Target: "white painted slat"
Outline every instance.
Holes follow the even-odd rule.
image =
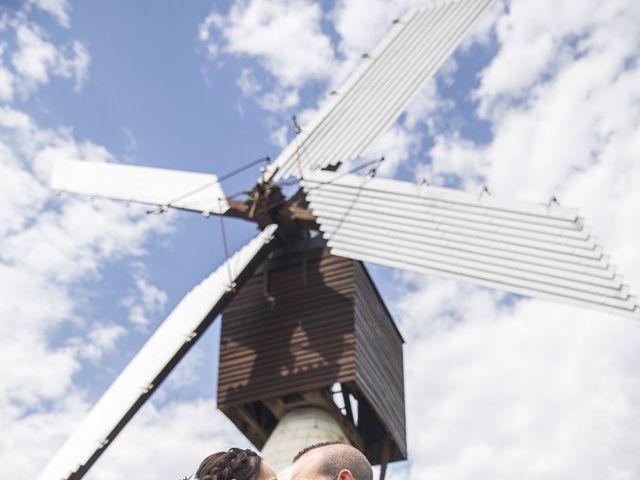
[[[395,200],[401,199],[406,207],[406,211],[414,213],[424,211],[426,206],[435,215],[447,216],[453,218],[472,220],[481,218],[485,222],[497,225],[510,226],[521,229],[549,233],[577,238],[585,238],[589,236],[589,229],[584,227],[580,218],[570,221],[544,218],[485,208],[458,204],[450,201],[435,200],[427,197],[430,187],[424,185],[411,194],[399,196],[384,192],[378,192],[367,190],[360,190],[359,195],[373,205],[388,205],[387,201],[389,197]],[[323,187],[323,194],[330,194],[341,199],[349,199],[353,192],[345,191],[345,187],[328,184]],[[313,194],[313,189],[310,189],[309,194]],[[311,187],[312,182],[306,182]],[[476,196],[476,203],[480,197]]]
[[[494,252],[489,254],[457,249],[449,245],[445,246],[429,245],[425,249],[425,242],[423,238],[403,234],[392,229],[387,229],[383,241],[375,240],[382,248],[400,249],[415,253],[416,255],[444,259],[444,261],[467,262],[474,263],[477,268],[483,268],[489,271],[498,268],[505,272],[516,272],[538,274],[544,277],[574,281],[596,286],[618,290],[622,284],[622,279],[618,274],[610,278],[605,278],[588,273],[571,271],[565,268],[561,269],[551,266],[524,262],[519,259],[501,257]],[[332,241],[338,244],[342,242],[366,242],[371,233],[368,229],[359,227],[355,228],[351,225],[343,225],[337,228],[331,225],[327,227],[323,224],[321,231],[331,237],[330,246]]]
[[[365,131],[363,126],[369,127],[385,119],[387,110],[392,109],[397,99],[411,84],[416,75],[424,70],[426,66],[433,64],[434,58],[430,55],[419,57],[414,56],[415,45],[428,44],[439,47],[434,50],[439,53],[442,41],[433,34],[444,28],[447,18],[443,13],[451,10],[452,4],[447,4],[434,11],[427,9],[420,11],[406,26],[392,46],[379,57],[371,57],[372,65],[366,76],[339,107],[334,122],[338,124],[325,129],[316,137],[318,144],[321,140],[328,146],[324,153],[329,159],[342,154],[345,159],[351,158],[348,152],[355,147]],[[304,149],[310,153],[305,160],[312,164],[318,161],[318,152],[309,146]],[[397,76],[396,71],[403,71],[403,66],[411,63],[411,68],[404,71],[405,75]],[[381,91],[385,95],[373,101],[374,95]],[[368,119],[367,123],[353,124],[361,119]],[[344,128],[348,128],[354,124],[350,129],[345,132]],[[353,108],[354,104],[360,108]]]
[[[305,126],[296,139],[292,140],[273,163],[267,167],[270,172],[278,171],[276,179],[285,178],[290,175],[301,176],[299,151],[310,137],[335,115],[334,111],[339,104],[344,102],[344,99],[351,90],[357,88],[356,86],[361,79],[367,76],[367,71],[371,68],[372,58],[378,58],[391,44],[395,42],[397,37],[417,13],[415,10],[411,10],[395,23],[375,48],[369,58],[364,59],[349,78],[345,82],[340,89],[333,92],[329,98],[319,110],[312,120],[310,124]]]
[[[420,244],[405,242],[395,238],[386,231],[384,241],[378,239],[372,240],[361,236],[338,233],[333,235],[327,244],[331,247],[348,244],[354,247],[365,248],[376,251],[382,256],[402,256],[406,258],[412,258],[415,264],[442,270],[453,270],[464,269],[468,272],[480,277],[499,277],[516,285],[521,281],[525,281],[531,285],[536,285],[540,288],[552,288],[557,287],[569,289],[576,292],[581,292],[626,300],[629,296],[627,287],[622,285],[620,276],[616,278],[614,282],[604,286],[595,278],[587,279],[577,275],[558,275],[556,271],[535,271],[522,264],[508,264],[488,261],[478,258],[472,258],[455,254],[450,250],[443,252],[439,252],[431,248],[427,250],[419,248]]]
[[[574,295],[572,291],[570,295],[559,294],[554,288],[552,292],[536,290],[526,286],[519,286],[490,279],[470,276],[465,270],[453,271],[445,271],[434,269],[400,260],[376,255],[372,252],[360,249],[353,249],[346,247],[332,247],[331,254],[362,261],[376,263],[395,268],[411,270],[428,274],[433,274],[440,277],[463,281],[477,285],[506,291],[524,296],[541,298],[593,309],[640,320],[640,308],[635,297],[629,297],[628,307],[610,304],[606,298],[594,302],[582,295]]]
[[[331,236],[336,232],[347,234],[351,232],[355,235],[366,236],[378,234],[381,229],[391,231],[393,235],[409,241],[414,241],[435,251],[439,249],[447,249],[457,252],[475,254],[498,261],[504,260],[517,262],[532,266],[532,268],[545,267],[563,272],[569,272],[591,276],[603,279],[608,281],[613,280],[616,275],[615,269],[603,261],[599,263],[585,264],[583,260],[579,263],[574,263],[574,256],[554,254],[552,258],[548,253],[541,255],[539,250],[529,249],[525,255],[522,250],[506,249],[501,243],[493,242],[489,248],[486,244],[475,241],[471,242],[463,236],[459,236],[460,240],[453,241],[431,236],[429,230],[418,227],[388,228],[389,224],[385,219],[371,218],[361,222],[355,222],[352,217],[345,223],[339,218],[330,218],[323,213],[321,230]]]
[[[584,235],[567,237],[566,232],[583,232],[584,226],[575,209],[513,201],[507,203],[490,198],[471,195],[449,189],[418,186],[405,182],[321,171],[306,171],[302,183],[307,199],[333,254],[467,281],[525,295],[549,298],[640,317],[640,308],[621,278],[586,231]],[[496,218],[496,222],[484,221],[482,214],[468,213],[477,206],[489,212],[502,211],[509,213],[509,218]],[[438,201],[419,204],[423,198]],[[464,211],[454,210],[460,205],[464,205]],[[545,218],[559,222],[547,224]],[[447,207],[447,203],[453,204],[453,211]]]
[[[107,163],[59,160],[54,163],[50,184],[52,189],[60,191],[146,204],[183,209],[205,213],[222,214],[228,210],[228,203],[215,175],[166,169]]]
[[[321,110],[309,126],[303,126],[303,132],[286,147],[270,168],[276,180],[299,174],[303,168],[315,169],[345,161],[357,157],[387,128],[396,120],[408,103],[437,70],[462,40],[468,31],[492,0],[446,0],[410,12],[399,20],[378,46],[364,59],[362,64]]]
[[[349,219],[360,222],[366,222],[366,219],[375,219],[384,217],[389,225],[394,227],[402,227],[419,225],[424,229],[429,230],[431,234],[437,234],[448,239],[450,234],[461,235],[471,238],[499,242],[510,245],[533,248],[541,252],[562,253],[580,258],[591,259],[598,262],[602,256],[602,247],[591,244],[588,248],[547,241],[543,239],[535,238],[530,240],[522,235],[517,236],[507,235],[497,232],[485,231],[481,229],[461,227],[437,222],[430,222],[414,220],[391,214],[385,215],[376,211],[367,211],[366,205],[352,206],[347,212]],[[322,207],[318,207],[318,213],[333,218],[344,218],[345,210],[335,206],[327,206],[323,203]]]
[[[431,208],[425,208],[415,209],[410,207],[398,213],[388,201],[375,202],[363,197],[358,204],[366,204],[366,211],[382,215],[391,215],[398,219],[409,219],[413,221],[417,219],[423,222],[464,229],[472,229],[477,231],[517,238],[522,238],[583,249],[592,250],[596,247],[589,235],[585,235],[579,230],[563,230],[540,226],[538,230],[529,224],[513,222],[508,223],[492,221],[489,217],[484,222],[482,216],[464,217],[457,215],[442,214],[442,210]],[[329,210],[333,208],[340,208],[344,203],[346,196],[339,198],[333,193],[323,192],[323,205]],[[307,197],[311,200],[318,197],[311,191]]]
[[[575,222],[578,218],[578,209],[556,205],[521,201],[502,200],[489,195],[480,195],[450,188],[427,186],[385,178],[372,178],[368,176],[348,175],[341,175],[339,183],[334,180],[338,177],[334,172],[306,170],[303,175],[309,192],[318,185],[329,190],[334,187],[347,189],[351,189],[351,193],[358,192],[361,196],[375,193],[386,194],[385,199],[404,201],[415,197],[436,200],[455,205],[465,205],[473,208],[486,209],[487,215],[494,211],[499,212],[506,212],[521,216],[523,218],[530,217],[532,221],[538,220],[557,219]]]
[[[364,128],[355,129],[352,135],[347,135],[351,132],[340,127],[332,127],[334,132],[340,132],[340,136],[326,140],[330,150],[323,154],[327,158],[343,158],[347,160],[356,158],[364,152],[368,146],[398,118],[406,106],[425,83],[425,78],[431,78],[462,40],[469,28],[490,1],[460,0],[433,6],[435,14],[428,10],[422,10],[420,17],[426,17],[432,20],[416,29],[416,35],[407,42],[403,49],[410,51],[417,45],[438,46],[432,55],[417,57],[406,55],[402,63],[398,62],[385,70],[385,74],[371,85],[370,90],[363,95],[368,101],[361,102],[365,108],[356,110],[357,114],[350,119],[340,116],[346,129],[352,123],[365,120],[369,122],[361,124]],[[396,74],[402,65],[412,65],[401,78]],[[379,102],[370,101],[378,94],[382,94]],[[322,161],[322,157],[315,156],[318,160]]]
[[[101,453],[114,436],[118,426],[137,410],[136,405],[144,401],[157,386],[153,382],[161,376],[162,372],[185,353],[184,349],[192,345],[201,329],[219,313],[219,304],[234,294],[231,283],[246,271],[262,250],[272,240],[276,225],[270,225],[214,272],[186,295],[154,333],[89,412],[77,430],[73,433],[38,477],[38,480],[65,480]]]
[[[540,292],[561,297],[566,297],[591,303],[598,303],[609,306],[614,306],[628,310],[634,309],[636,300],[635,296],[629,296],[625,299],[621,299],[573,289],[567,286],[545,284],[524,278],[519,279],[509,276],[505,276],[498,273],[479,271],[464,265],[449,266],[438,262],[423,261],[422,259],[416,259],[415,255],[396,251],[383,251],[377,248],[356,247],[350,244],[349,248],[341,247],[334,250],[339,251],[350,249],[354,252],[360,252],[364,255],[375,256],[376,260],[367,260],[383,264],[389,264],[394,263],[401,266],[405,269],[435,273],[439,272],[444,273],[458,275],[462,278],[476,284],[476,280],[491,282],[495,285],[499,285],[504,289],[509,291],[513,288],[517,288],[521,291],[528,291],[527,296],[535,296],[535,292]]]

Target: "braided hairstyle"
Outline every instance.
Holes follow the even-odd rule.
[[[262,459],[257,453],[249,449],[231,448],[228,451],[215,453],[205,458],[200,465],[196,473],[195,480],[255,480],[259,472]]]

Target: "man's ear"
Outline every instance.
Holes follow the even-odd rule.
[[[353,480],[353,476],[349,469],[341,469],[337,477],[337,480]]]

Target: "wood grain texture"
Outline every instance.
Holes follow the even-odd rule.
[[[379,462],[386,441],[390,444],[390,457],[392,461],[406,458],[406,431],[405,418],[402,339],[365,268],[360,262],[330,255],[326,247],[282,251],[265,261],[244,286],[224,312],[222,322],[218,385],[218,406],[259,449],[275,426],[280,413],[273,408],[274,401],[286,401],[309,392],[323,392],[330,399],[329,388],[339,382],[358,402],[358,423],[352,427],[362,441],[365,453],[374,464]],[[338,415],[344,415],[343,421],[353,423],[351,416],[333,406]]]

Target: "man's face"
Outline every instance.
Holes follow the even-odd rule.
[[[319,449],[312,450],[303,455],[294,463],[292,467],[290,480],[332,480],[321,474],[320,469],[320,465],[322,448],[317,448]]]

